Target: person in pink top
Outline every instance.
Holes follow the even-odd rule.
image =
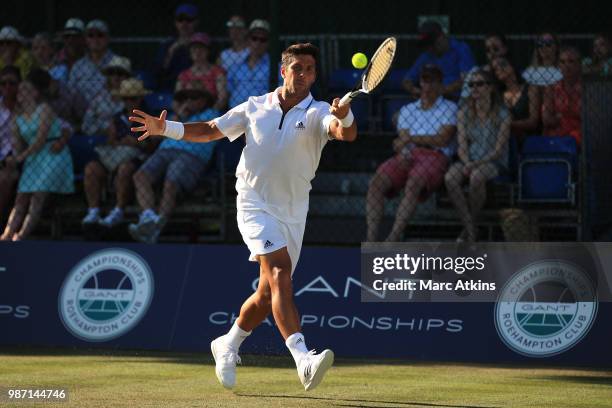
[[[205,89],[212,95],[215,100],[214,109],[221,111],[225,110],[227,104],[226,77],[225,72],[221,67],[210,63],[209,59],[210,53],[210,37],[205,33],[198,32],[191,37],[190,48],[190,54],[193,64],[189,69],[183,71],[179,74],[176,86],[176,92],[186,88],[187,84],[196,81],[201,81]]]

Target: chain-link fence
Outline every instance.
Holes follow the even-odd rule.
[[[305,239],[306,243],[355,244],[367,240],[503,240],[514,241],[591,239],[594,225],[600,233],[609,226],[605,204],[610,191],[605,176],[609,163],[604,152],[609,152],[609,115],[602,109],[612,94],[606,78],[611,74],[612,56],[609,36],[546,32],[504,36],[500,34],[450,35],[443,22],[423,19],[416,34],[397,33],[398,51],[394,66],[383,84],[372,94],[354,99],[352,106],[359,133],[356,143],[328,142],[322,152],[317,174],[312,183]],[[182,4],[174,12],[175,37],[111,37],[107,21],[68,19],[57,37],[42,32],[30,39],[23,38],[16,27],[4,26],[0,32],[1,137],[0,213],[5,241],[37,236],[64,239],[132,239],[143,242],[172,241],[237,241],[235,172],[246,137],[201,144],[153,137],[139,143],[128,116],[135,108],[156,116],[165,109],[170,120],[185,122],[208,121],[243,103],[251,96],[262,95],[283,84],[279,72],[280,51],[293,43],[309,41],[319,47],[318,78],[312,92],[316,99],[330,101],[352,89],[362,72],[349,66],[353,51],[364,51],[369,57],[387,34],[275,34],[275,25],[264,19],[246,20],[240,16],[226,16],[226,34],[215,38],[196,30],[198,8]]]

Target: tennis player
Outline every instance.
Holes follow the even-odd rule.
[[[136,110],[130,120],[141,124],[131,130],[144,133],[138,139],[142,140],[151,135],[161,135],[190,142],[208,142],[226,137],[233,141],[245,133],[246,143],[236,170],[237,219],[240,232],[251,253],[248,260],[260,263],[259,287],[242,305],[239,316],[228,333],[212,341],[211,348],[216,364],[216,376],[224,387],[233,388],[236,381],[236,364],[241,362],[238,353],[240,345],[271,312],[297,367],[299,377],[306,390],[312,390],[317,386],[333,363],[334,356],[332,350],[325,350],[319,354],[308,350],[301,329],[299,316],[293,299],[292,276],[300,255],[309,202],[309,193],[322,150],[328,140],[355,141],[357,134],[356,124],[349,105],[339,106],[339,98],[331,104],[313,100],[310,89],[315,81],[319,48],[309,43],[291,45],[282,53],[281,74],[284,80],[283,86],[262,96],[253,96],[220,117],[208,122],[181,123],[166,120],[165,110],[158,118]]]

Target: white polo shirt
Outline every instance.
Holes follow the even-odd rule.
[[[416,136],[435,135],[439,132],[441,127],[447,125],[456,126],[457,122],[457,105],[449,100],[439,97],[431,108],[426,110],[422,109],[420,99],[413,103],[407,104],[400,109],[397,125],[398,131],[405,129],[409,131],[411,135]],[[437,149],[450,158],[454,155],[457,145],[455,135],[447,146]]]
[[[214,121],[221,132],[232,141],[245,133],[246,143],[236,170],[237,206],[239,210],[264,210],[282,222],[291,223],[302,223],[306,220],[311,182],[319,163],[322,150],[329,139],[328,134],[329,125],[334,118],[329,112],[330,105],[325,102],[315,101],[311,94],[283,115],[278,96],[279,88],[273,92],[257,97],[249,97],[248,101],[235,107]]]

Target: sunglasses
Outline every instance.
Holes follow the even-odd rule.
[[[489,46],[485,47],[485,49],[487,52],[496,53],[500,50],[498,47],[494,46]]]
[[[255,42],[266,43],[268,42],[268,38],[267,37],[255,36],[250,36],[250,39]]]
[[[536,41],[536,46],[541,48],[546,47],[551,47],[555,45],[555,41],[551,39],[540,39]]]
[[[195,21],[195,18],[186,16],[179,16],[174,20],[177,22],[181,22],[179,23],[186,22],[191,23]]]
[[[87,37],[92,38],[101,38],[106,37],[106,35],[105,33],[97,32],[89,32],[88,34],[87,32]]]
[[[486,81],[471,81],[469,82],[468,83],[468,87],[471,88],[479,87],[479,88],[485,85],[487,85],[490,83]]]
[[[4,80],[6,81],[0,81],[0,86],[16,86],[18,85],[18,81]]]

